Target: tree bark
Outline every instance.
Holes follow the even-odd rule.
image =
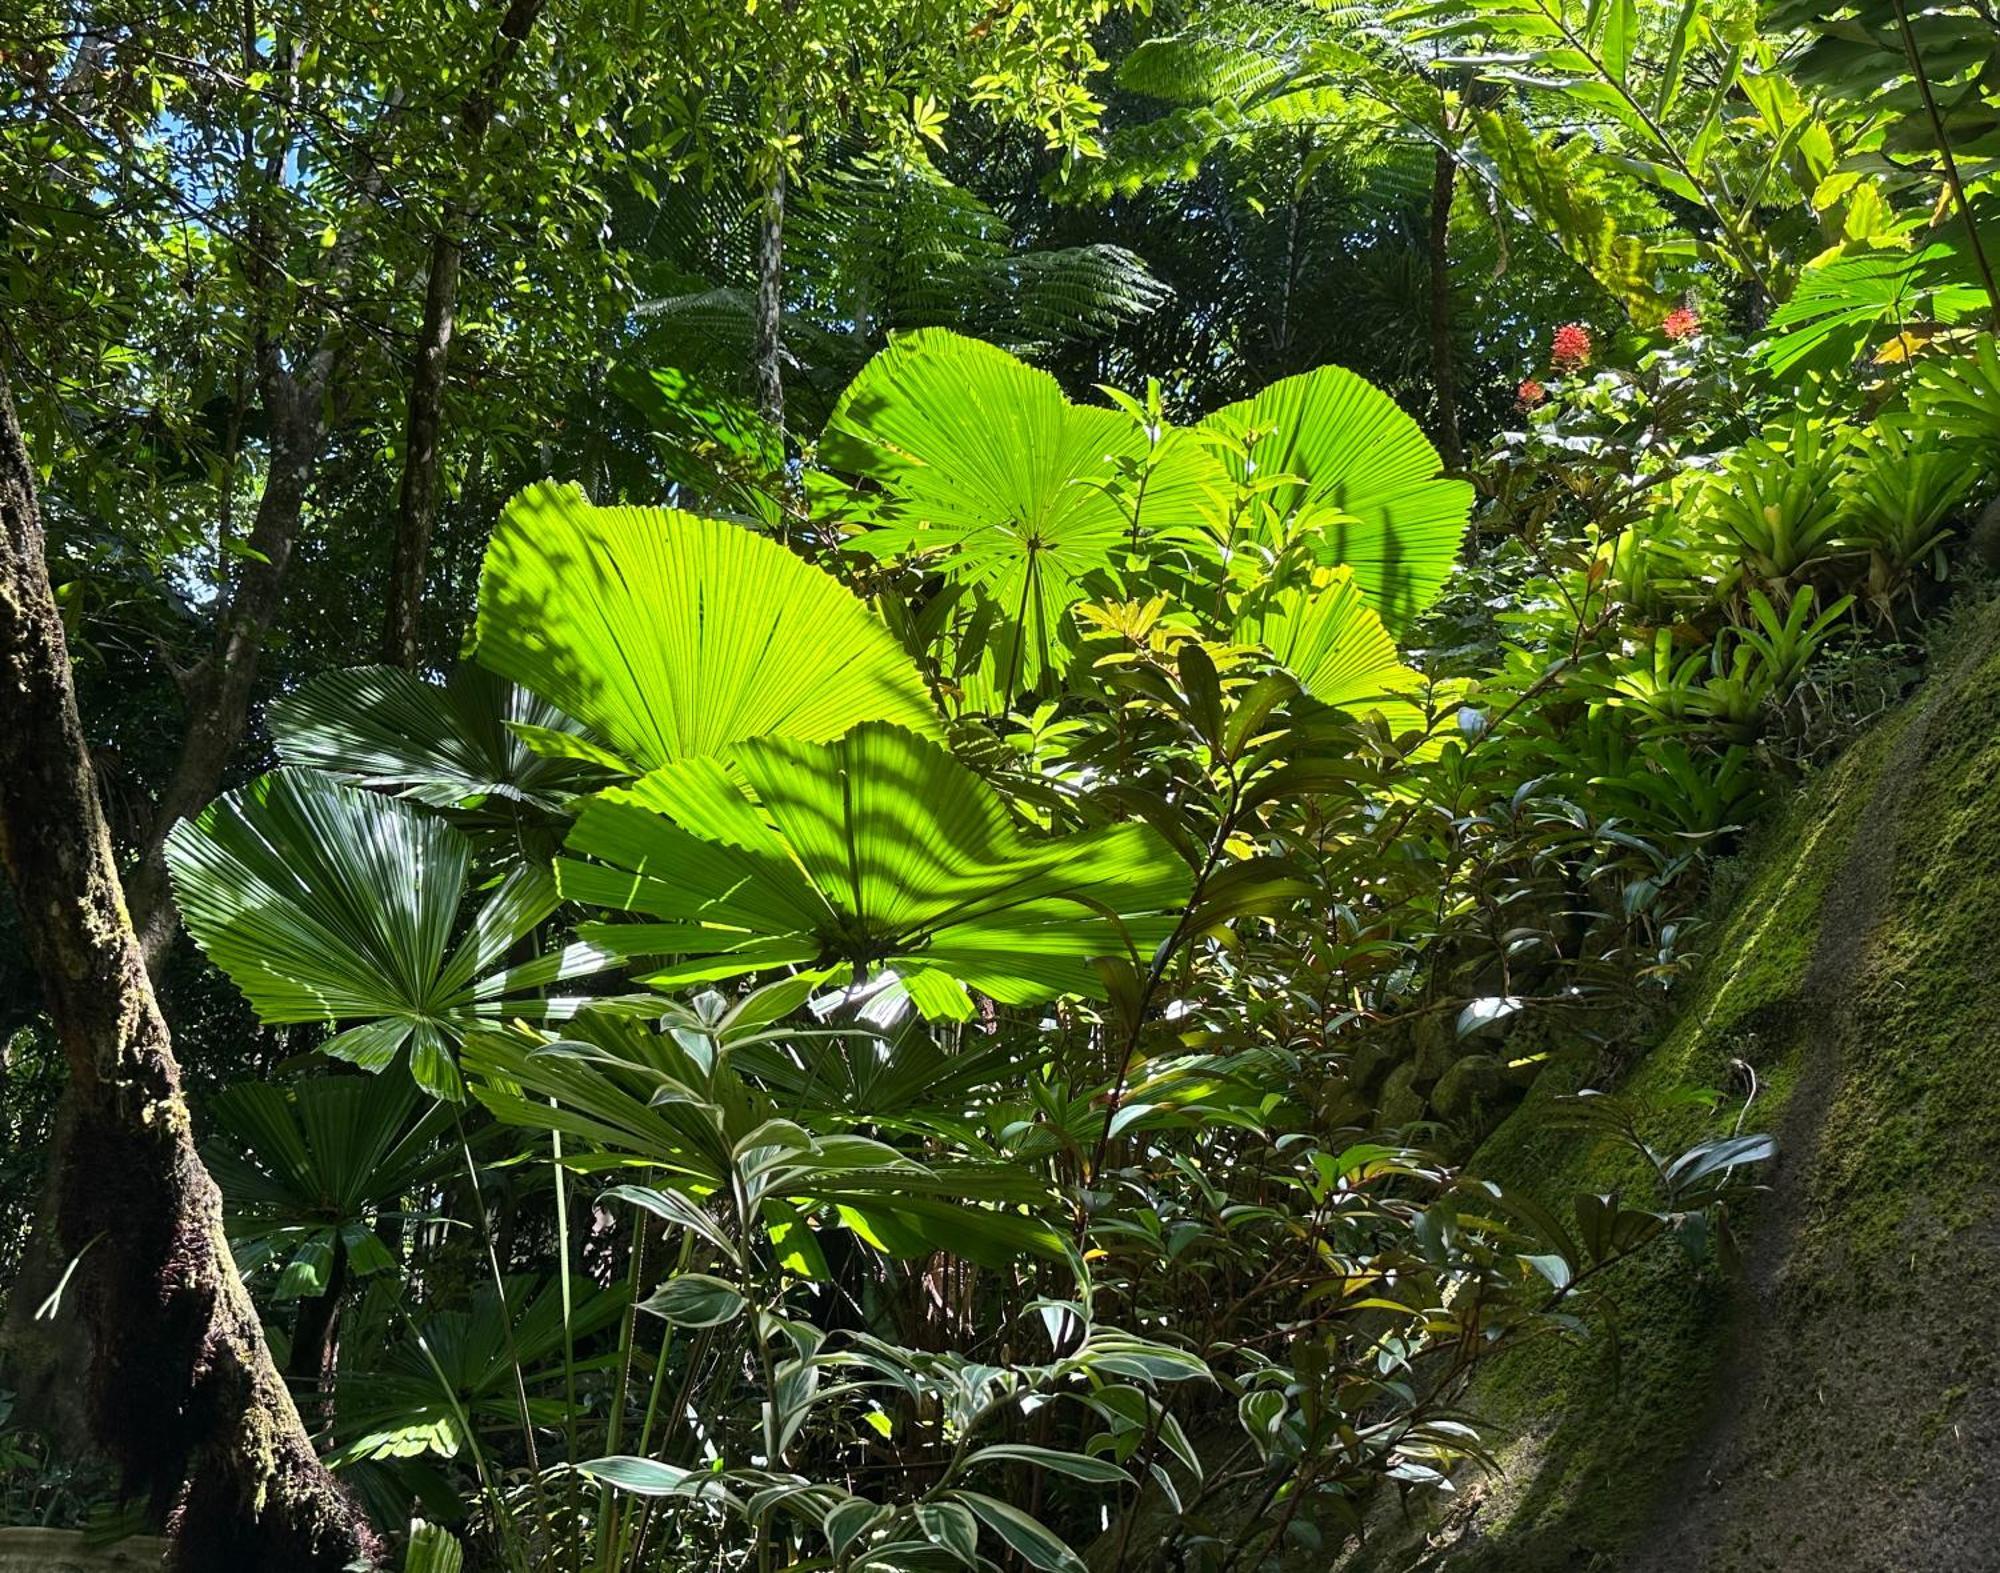
[[[1458,419],[1449,262],[1449,224],[1457,177],[1457,162],[1449,148],[1441,145],[1434,150],[1434,170],[1428,234],[1429,331],[1432,380],[1436,400],[1438,447],[1448,469],[1463,467],[1464,453]]]
[[[758,238],[758,281],[752,363],[758,412],[775,428],[782,431],[784,422],[783,357],[783,255],[787,178],[782,151],[774,152],[774,170],[761,207]]]
[[[317,1426],[331,1419],[339,1314],[348,1283],[348,1259],[345,1243],[336,1237],[326,1287],[320,1294],[301,1299],[294,1327],[294,1338],[285,1373],[295,1388],[314,1395],[308,1407]]]
[[[440,433],[463,255],[463,228],[472,210],[470,198],[448,204],[430,250],[424,311],[411,378],[382,654],[385,662],[413,671],[419,662],[421,608],[437,508]],[[499,27],[499,48],[461,110],[456,141],[468,179],[490,129],[498,92],[544,6],[546,0],[513,0]]]
[[[329,347],[301,376],[286,370],[274,346],[260,353],[262,398],[270,429],[270,465],[247,542],[252,554],[241,562],[220,619],[214,644],[183,680],[187,727],[174,769],[161,795],[131,883],[130,912],[143,960],[156,979],[178,931],[178,917],[165,864],[164,845],[175,824],[199,812],[213,799],[246,728],[262,647],[282,603],[283,583],[326,431],[322,405],[335,357]]]
[[[317,1460],[226,1245],[220,1194],[196,1155],[180,1074],[126,910],[82,732],[60,619],[49,585],[33,473],[0,369],[0,692],[6,693],[7,725],[0,729],[0,853],[69,1073],[70,1138],[58,1184],[60,1240],[77,1267],[70,1289],[93,1335],[90,1414],[99,1441],[120,1467],[127,1492],[148,1495],[168,1517],[177,1569],[333,1573],[374,1557],[379,1549],[363,1518]]]

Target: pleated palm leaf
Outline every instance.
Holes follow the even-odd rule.
[[[1402,662],[1396,643],[1373,608],[1364,600],[1350,568],[1333,569],[1320,587],[1292,586],[1253,599],[1240,613],[1233,636],[1239,643],[1263,645],[1316,701],[1358,716],[1381,712],[1395,734],[1423,726],[1423,713],[1408,697],[1420,690],[1425,679]]]
[[[566,1339],[579,1343],[614,1322],[629,1299],[624,1284],[603,1288],[580,1276],[571,1277],[566,1298],[559,1281],[509,1276],[501,1294],[491,1282],[474,1290],[469,1309],[434,1312],[422,1319],[421,1334],[343,1357],[338,1389],[341,1445],[327,1460],[337,1468],[360,1460],[455,1455],[467,1445],[466,1422],[479,1432],[508,1431],[520,1423],[522,1402],[536,1425],[561,1426],[568,1412],[559,1386],[567,1375],[561,1358]],[[616,1362],[615,1351],[575,1361],[573,1371],[595,1370]]]
[[[489,545],[479,593],[476,657],[483,666],[525,687],[586,727],[593,741],[519,723],[512,728],[533,746],[560,756],[583,757],[624,774],[637,774],[680,758],[709,754],[743,739],[774,735],[820,740],[838,736],[860,721],[881,719],[935,735],[937,712],[913,663],[870,610],[838,581],[769,538],[734,524],[660,508],[592,506],[576,488],[541,482],[510,501]]]
[[[391,666],[340,669],[321,674],[273,706],[268,721],[282,761],[443,809],[477,808],[491,800],[554,812],[587,775],[580,762],[536,754],[510,729],[517,724],[543,731],[580,730],[548,702],[475,666],[462,666],[442,686]]]
[[[412,1083],[399,1079],[339,1075],[281,1086],[259,1081],[234,1083],[203,1103],[220,1137],[204,1155],[225,1196],[228,1232],[240,1265],[247,1269],[290,1253],[276,1292],[281,1301],[324,1292],[337,1254],[344,1254],[349,1271],[362,1276],[395,1267],[371,1223],[449,1157],[439,1158],[438,1139],[453,1127],[449,1109],[433,1102],[419,1114],[419,1097]]]
[[[1217,410],[1200,425],[1236,447],[1222,453],[1239,484],[1288,476],[1290,481],[1261,492],[1257,503],[1274,545],[1306,533],[1321,563],[1347,565],[1361,594],[1393,630],[1401,630],[1438,596],[1457,556],[1473,499],[1470,483],[1441,477],[1439,455],[1414,421],[1368,381],[1340,367],[1327,366],[1271,384],[1254,398]]]
[[[820,457],[833,468],[879,482],[895,501],[894,518],[853,538],[852,548],[884,559],[935,554],[946,573],[980,592],[1003,622],[1024,629],[1026,637],[1009,643],[1011,670],[998,675],[1000,702],[1035,687],[1045,672],[1062,664],[1075,641],[1066,613],[1139,528],[1219,515],[1226,477],[1204,448],[1181,445],[1149,491],[1143,520],[1134,519],[1135,502],[1115,492],[1119,461],[1137,463],[1149,447],[1143,428],[1119,410],[1071,404],[1055,379],[989,344],[938,329],[903,334],[864,368],[838,403],[821,439]]]
[[[270,773],[174,828],[166,847],[175,893],[188,930],[208,956],[232,978],[265,1023],[349,1023],[321,1047],[329,1054],[379,1072],[407,1048],[417,1085],[442,1098],[462,1095],[451,1051],[469,1025],[503,1016],[559,1017],[574,1009],[574,1000],[525,997],[556,982],[601,970],[608,958],[581,944],[511,967],[499,966],[510,950],[554,911],[559,899],[547,870],[523,862],[503,879],[467,921],[461,922],[471,871],[471,845],[461,831],[411,804],[351,788],[325,775],[289,769]]]
[[[1101,991],[1091,958],[1148,954],[1189,892],[1188,869],[1151,828],[1127,825],[1051,839],[1031,839],[1014,826],[999,795],[942,749],[897,727],[870,723],[831,745],[772,739],[743,745],[724,763],[685,760],[585,802],[556,873],[564,898],[646,914],[652,922],[585,925],[579,932],[590,943],[631,955],[683,957],[644,980],[660,986],[726,978],[784,965],[892,967],[926,1015],[969,1016],[968,985],[1008,1005]]]

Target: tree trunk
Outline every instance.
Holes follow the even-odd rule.
[[[420,615],[438,499],[439,439],[463,254],[462,230],[471,211],[470,200],[448,204],[430,252],[424,311],[408,398],[406,432],[382,655],[386,663],[414,671],[420,656]],[[498,50],[460,112],[457,142],[468,179],[492,123],[495,98],[546,0],[514,0],[500,23]]]
[[[130,915],[149,974],[157,978],[179,927],[164,857],[165,840],[178,822],[199,812],[216,796],[229,762],[246,729],[262,646],[281,606],[284,576],[297,536],[325,430],[322,406],[334,356],[327,348],[304,377],[286,370],[273,347],[262,351],[263,404],[270,424],[270,468],[247,542],[252,552],[241,564],[220,619],[214,645],[183,681],[188,727],[131,882]]]
[[[345,1242],[336,1237],[325,1291],[300,1301],[286,1374],[294,1386],[315,1395],[309,1409],[317,1426],[332,1418],[332,1392],[339,1311],[348,1283],[348,1260]]]
[[[3,371],[0,375],[0,687],[7,695],[7,725],[0,729],[0,857],[18,903],[23,931],[69,1071],[70,1140],[58,1184],[60,1240],[78,1265],[70,1290],[91,1330],[94,1349],[89,1398],[92,1425],[131,1493],[145,1493],[168,1514],[177,1569],[336,1573],[379,1550],[363,1518],[316,1459],[227,1248],[219,1193],[196,1154],[177,1064],[126,912],[77,710],[62,627],[48,582],[34,480]]]
[[[424,314],[408,400],[403,469],[400,483],[382,657],[389,664],[414,671],[420,657],[420,612],[437,504],[440,426],[462,256],[462,244],[449,228],[436,237],[431,248]],[[448,227],[459,221],[456,213],[447,215]]]
[[[1449,224],[1457,177],[1457,161],[1449,149],[1441,145],[1435,149],[1433,183],[1429,217],[1428,252],[1429,290],[1429,332],[1432,378],[1436,400],[1438,447],[1448,469],[1463,467],[1464,453],[1458,420],[1449,263]]]
[[[762,205],[758,238],[758,281],[753,352],[753,372],[758,412],[775,428],[782,431],[784,422],[783,359],[783,243],[787,181],[782,152],[774,153],[774,170]]]

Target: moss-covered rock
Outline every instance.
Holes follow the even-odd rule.
[[[1602,1334],[1589,1343],[1549,1340],[1510,1353],[1481,1378],[1474,1405],[1508,1430],[1499,1474],[1468,1481],[1447,1511],[1378,1539],[1359,1566],[1509,1573],[1573,1570],[1734,1573],[2000,1569],[2000,1388],[1992,1370],[2000,1339],[2000,943],[2000,607],[1970,617],[1923,690],[1814,783],[1750,851],[1747,884],[1706,935],[1704,970],[1678,1020],[1622,1081],[1621,1091],[1654,1109],[1649,1137],[1670,1150],[1714,1133],[1716,1115],[1674,1093],[1706,1088],[1757,1089],[1748,1124],[1777,1131],[1784,1152],[1771,1188],[1741,1221],[1748,1267],[1732,1281],[1661,1248],[1620,1270],[1603,1291]],[[1549,1066],[1514,1115],[1479,1149],[1474,1168],[1563,1208],[1578,1191],[1650,1193],[1631,1153],[1591,1145],[1547,1118],[1549,1102],[1603,1073],[1585,1060]]]

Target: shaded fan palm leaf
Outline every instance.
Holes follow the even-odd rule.
[[[1329,366],[1271,384],[1253,399],[1217,410],[1201,426],[1250,447],[1248,457],[1225,455],[1236,480],[1283,475],[1295,480],[1263,495],[1287,538],[1302,529],[1311,530],[1320,561],[1350,567],[1360,593],[1394,630],[1403,627],[1434,600],[1449,574],[1463,537],[1472,499],[1470,484],[1440,477],[1440,458],[1415,422],[1366,380],[1342,368]]]
[[[343,1361],[339,1377],[339,1430],[344,1442],[327,1461],[337,1468],[361,1459],[456,1454],[466,1442],[461,1414],[477,1429],[508,1428],[520,1422],[521,1391],[536,1424],[559,1425],[567,1413],[560,1395],[541,1391],[565,1377],[560,1357],[566,1337],[580,1342],[616,1320],[629,1297],[623,1284],[604,1289],[579,1276],[570,1279],[566,1297],[561,1283],[514,1276],[504,1280],[504,1299],[491,1283],[475,1289],[470,1310],[433,1312],[421,1324],[421,1344],[414,1335],[373,1351],[356,1339],[360,1357]],[[582,1371],[616,1358],[611,1354],[574,1363]]]
[[[332,774],[355,785],[381,789],[436,807],[459,808],[493,797],[548,810],[557,808],[579,777],[578,761],[545,757],[530,749],[511,728],[516,724],[546,731],[576,730],[576,724],[540,698],[474,666],[463,666],[442,686],[394,667],[373,666],[326,672],[271,707],[270,726],[284,763]]]
[[[567,739],[521,729],[536,745],[586,755],[635,775],[679,758],[707,754],[746,738],[778,734],[819,740],[838,736],[859,721],[884,718],[926,733],[937,730],[935,709],[915,667],[880,622],[846,587],[768,538],[728,522],[657,508],[591,506],[577,488],[541,483],[510,501],[489,546],[480,588],[476,655],[481,664],[535,692],[587,726],[606,747],[579,750]]]
[[[280,770],[214,802],[199,817],[176,826],[166,848],[176,896],[189,931],[209,957],[231,977],[266,1023],[354,1022],[322,1046],[327,1053],[379,1072],[408,1046],[412,1073],[423,1088],[448,1099],[461,1095],[449,1048],[472,1022],[501,1015],[565,1015],[575,1002],[506,997],[600,969],[608,958],[581,944],[510,969],[494,971],[504,956],[559,904],[552,879],[540,866],[519,864],[460,929],[470,871],[470,844],[457,829],[411,805],[352,788],[312,771]]]
[[[395,1267],[370,1225],[370,1214],[393,1204],[441,1161],[436,1140],[452,1127],[450,1111],[435,1102],[418,1115],[418,1092],[402,1079],[343,1076],[319,1078],[284,1087],[260,1081],[234,1083],[204,1103],[222,1138],[204,1154],[227,1202],[228,1233],[244,1265],[294,1251],[277,1291],[280,1299],[323,1292],[337,1243],[345,1248],[351,1269],[362,1275]]]
[[[629,953],[687,957],[647,980],[661,984],[727,977],[782,964],[890,965],[909,978],[934,969],[942,978],[912,991],[927,1014],[965,1014],[970,1007],[958,985],[970,985],[1006,1003],[1032,1003],[1064,993],[1097,994],[1099,985],[1089,960],[1147,949],[1188,894],[1188,871],[1154,831],[1127,825],[1053,840],[1031,840],[1016,828],[993,790],[941,749],[892,725],[868,724],[829,746],[768,739],[735,749],[727,767],[714,760],[687,760],[585,803],[568,849],[599,861],[559,860],[556,875],[565,898],[645,913],[654,923],[588,925],[588,941]]]

